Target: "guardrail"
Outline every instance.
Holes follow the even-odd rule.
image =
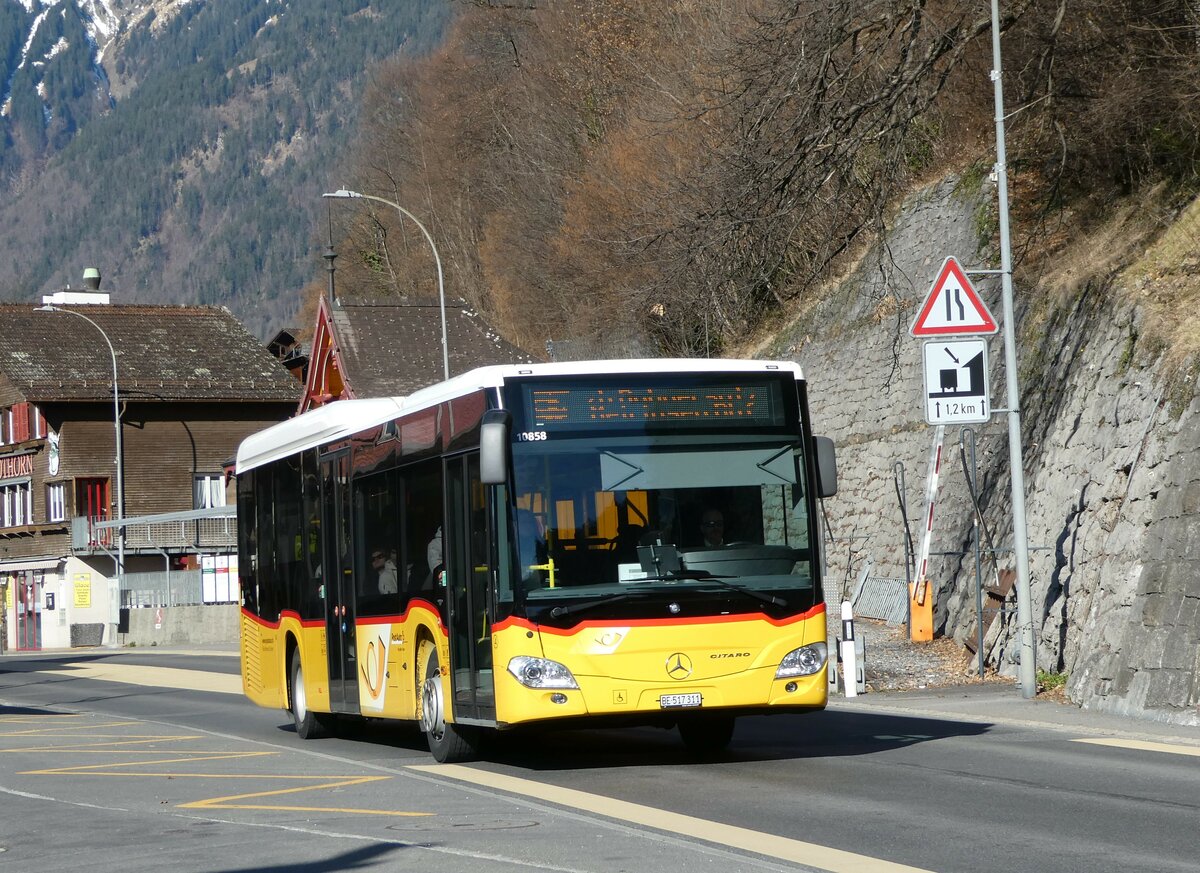
[[[125,550],[130,551],[234,551],[237,543],[236,507],[229,506],[198,510],[132,517],[117,521],[78,517],[71,519],[71,549],[76,553],[103,551],[110,552],[116,548],[116,530],[123,526],[125,530]]]
[[[121,608],[133,608],[208,605],[236,602],[238,588],[235,581],[231,583],[227,580],[224,586],[217,585],[211,573],[207,593],[204,584],[204,570],[189,570],[163,571],[125,574],[121,589],[120,602]]]

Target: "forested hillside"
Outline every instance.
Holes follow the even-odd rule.
[[[74,3],[65,3],[42,23],[24,68],[18,70],[17,35],[41,9],[7,1],[0,8],[0,63],[12,84],[11,109],[2,121],[0,200],[0,297],[25,301],[45,290],[78,281],[85,266],[97,266],[105,276],[105,286],[126,301],[224,303],[259,335],[291,321],[301,288],[320,267],[325,211],[320,194],[339,183],[337,177],[371,64],[401,52],[419,55],[439,41],[453,10],[445,0],[288,0],[229,0],[173,4],[170,16],[157,17],[152,9],[107,46],[101,68],[80,47],[85,28]],[[41,75],[40,89],[26,80]]]
[[[301,298],[324,287],[325,191],[344,186],[396,201],[427,222],[444,262],[447,292],[476,304],[510,339],[536,350],[548,339],[576,354],[720,354],[820,296],[822,286],[877,238],[900,195],[950,169],[986,176],[995,158],[989,8],[978,0],[561,0],[550,4],[518,0],[251,0],[58,3],[55,22],[26,47],[17,36],[43,6],[0,1],[0,65],[10,85],[8,113],[0,118],[0,298],[26,300],[97,265],[121,299],[225,303],[259,335],[297,319]],[[1200,106],[1193,98],[1200,42],[1195,0],[1018,0],[1002,3],[1004,71],[1018,277],[1109,222],[1103,262],[1076,264],[1085,274],[1112,271],[1167,226],[1195,193]],[[331,204],[341,286],[392,294],[434,292],[434,267],[424,238],[391,210],[340,200]],[[90,68],[74,53],[87,10],[138,10]],[[1200,346],[1200,331],[1164,317],[1155,322],[1164,343]],[[876,312],[899,328],[901,307],[884,290]],[[995,214],[979,215],[980,236],[995,239]],[[19,67],[25,50],[42,65]]]
[[[385,64],[368,89],[351,187],[395,200],[428,221],[445,263],[448,293],[473,301],[512,339],[530,348],[565,339],[594,354],[624,354],[626,340],[642,340],[661,353],[691,355],[727,352],[809,300],[883,228],[899,195],[950,169],[986,176],[995,158],[989,5],[975,0],[838,0],[817,4],[790,0],[572,0],[550,4],[467,2],[444,44],[430,56]],[[1111,238],[1102,261],[1072,263],[1082,275],[1102,274],[1161,231],[1196,194],[1200,107],[1193,98],[1200,57],[1200,21],[1192,0],[1022,0],[1002,3],[1004,79],[1018,281],[1107,221]],[[339,258],[339,281],[400,293],[431,290],[435,271],[423,239],[389,210],[344,202],[334,211],[354,256]],[[903,333],[895,292],[883,291],[876,316]],[[981,237],[995,239],[995,214],[978,216]],[[1163,322],[1162,342],[1184,342],[1188,333]]]

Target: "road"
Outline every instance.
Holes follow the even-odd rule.
[[[701,763],[687,757],[674,732],[649,729],[565,732],[513,739],[494,745],[485,761],[467,766],[437,766],[417,733],[388,724],[356,725],[334,738],[300,742],[283,713],[256,708],[240,696],[235,656],[96,651],[0,657],[0,871],[341,871],[567,871],[575,873],[814,870],[898,873],[902,871],[1072,873],[1195,871],[1200,863],[1200,739],[1189,729],[1093,716],[1068,707],[1025,701],[1008,685],[914,695],[868,695],[809,716],[747,719],[740,723],[729,754]]]

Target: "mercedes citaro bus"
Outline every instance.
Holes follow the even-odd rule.
[[[346,716],[416,722],[438,762],[467,759],[487,732],[535,725],[572,727],[631,724],[678,727],[683,743],[699,752],[727,746],[738,715],[818,710],[826,706],[829,662],[817,501],[837,489],[832,442],[812,435],[802,372],[794,363],[732,360],[613,360],[483,367],[403,397],[336,401],[252,435],[240,445],[237,458],[242,673],[245,692],[256,704],[289,710],[303,739],[329,729]]]

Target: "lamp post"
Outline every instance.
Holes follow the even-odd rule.
[[[94,327],[104,339],[110,353],[112,368],[113,403],[114,413],[116,502],[117,538],[117,564],[116,568],[117,584],[115,596],[109,599],[113,620],[113,629],[110,645],[116,647],[117,611],[119,607],[119,592],[123,581],[124,565],[124,541],[125,535],[124,524],[123,461],[119,392],[117,377],[117,365],[114,347],[105,331],[91,318],[77,311],[49,304],[34,309],[40,312],[58,312],[73,315],[86,321]]]
[[[450,378],[445,300],[442,265],[432,236],[422,223],[410,212],[394,202],[377,196],[343,189],[322,195],[326,198],[337,199],[366,199],[378,202],[391,207],[414,222],[424,235],[432,250],[437,270],[439,301],[441,321],[441,333],[444,373],[446,379]]]

